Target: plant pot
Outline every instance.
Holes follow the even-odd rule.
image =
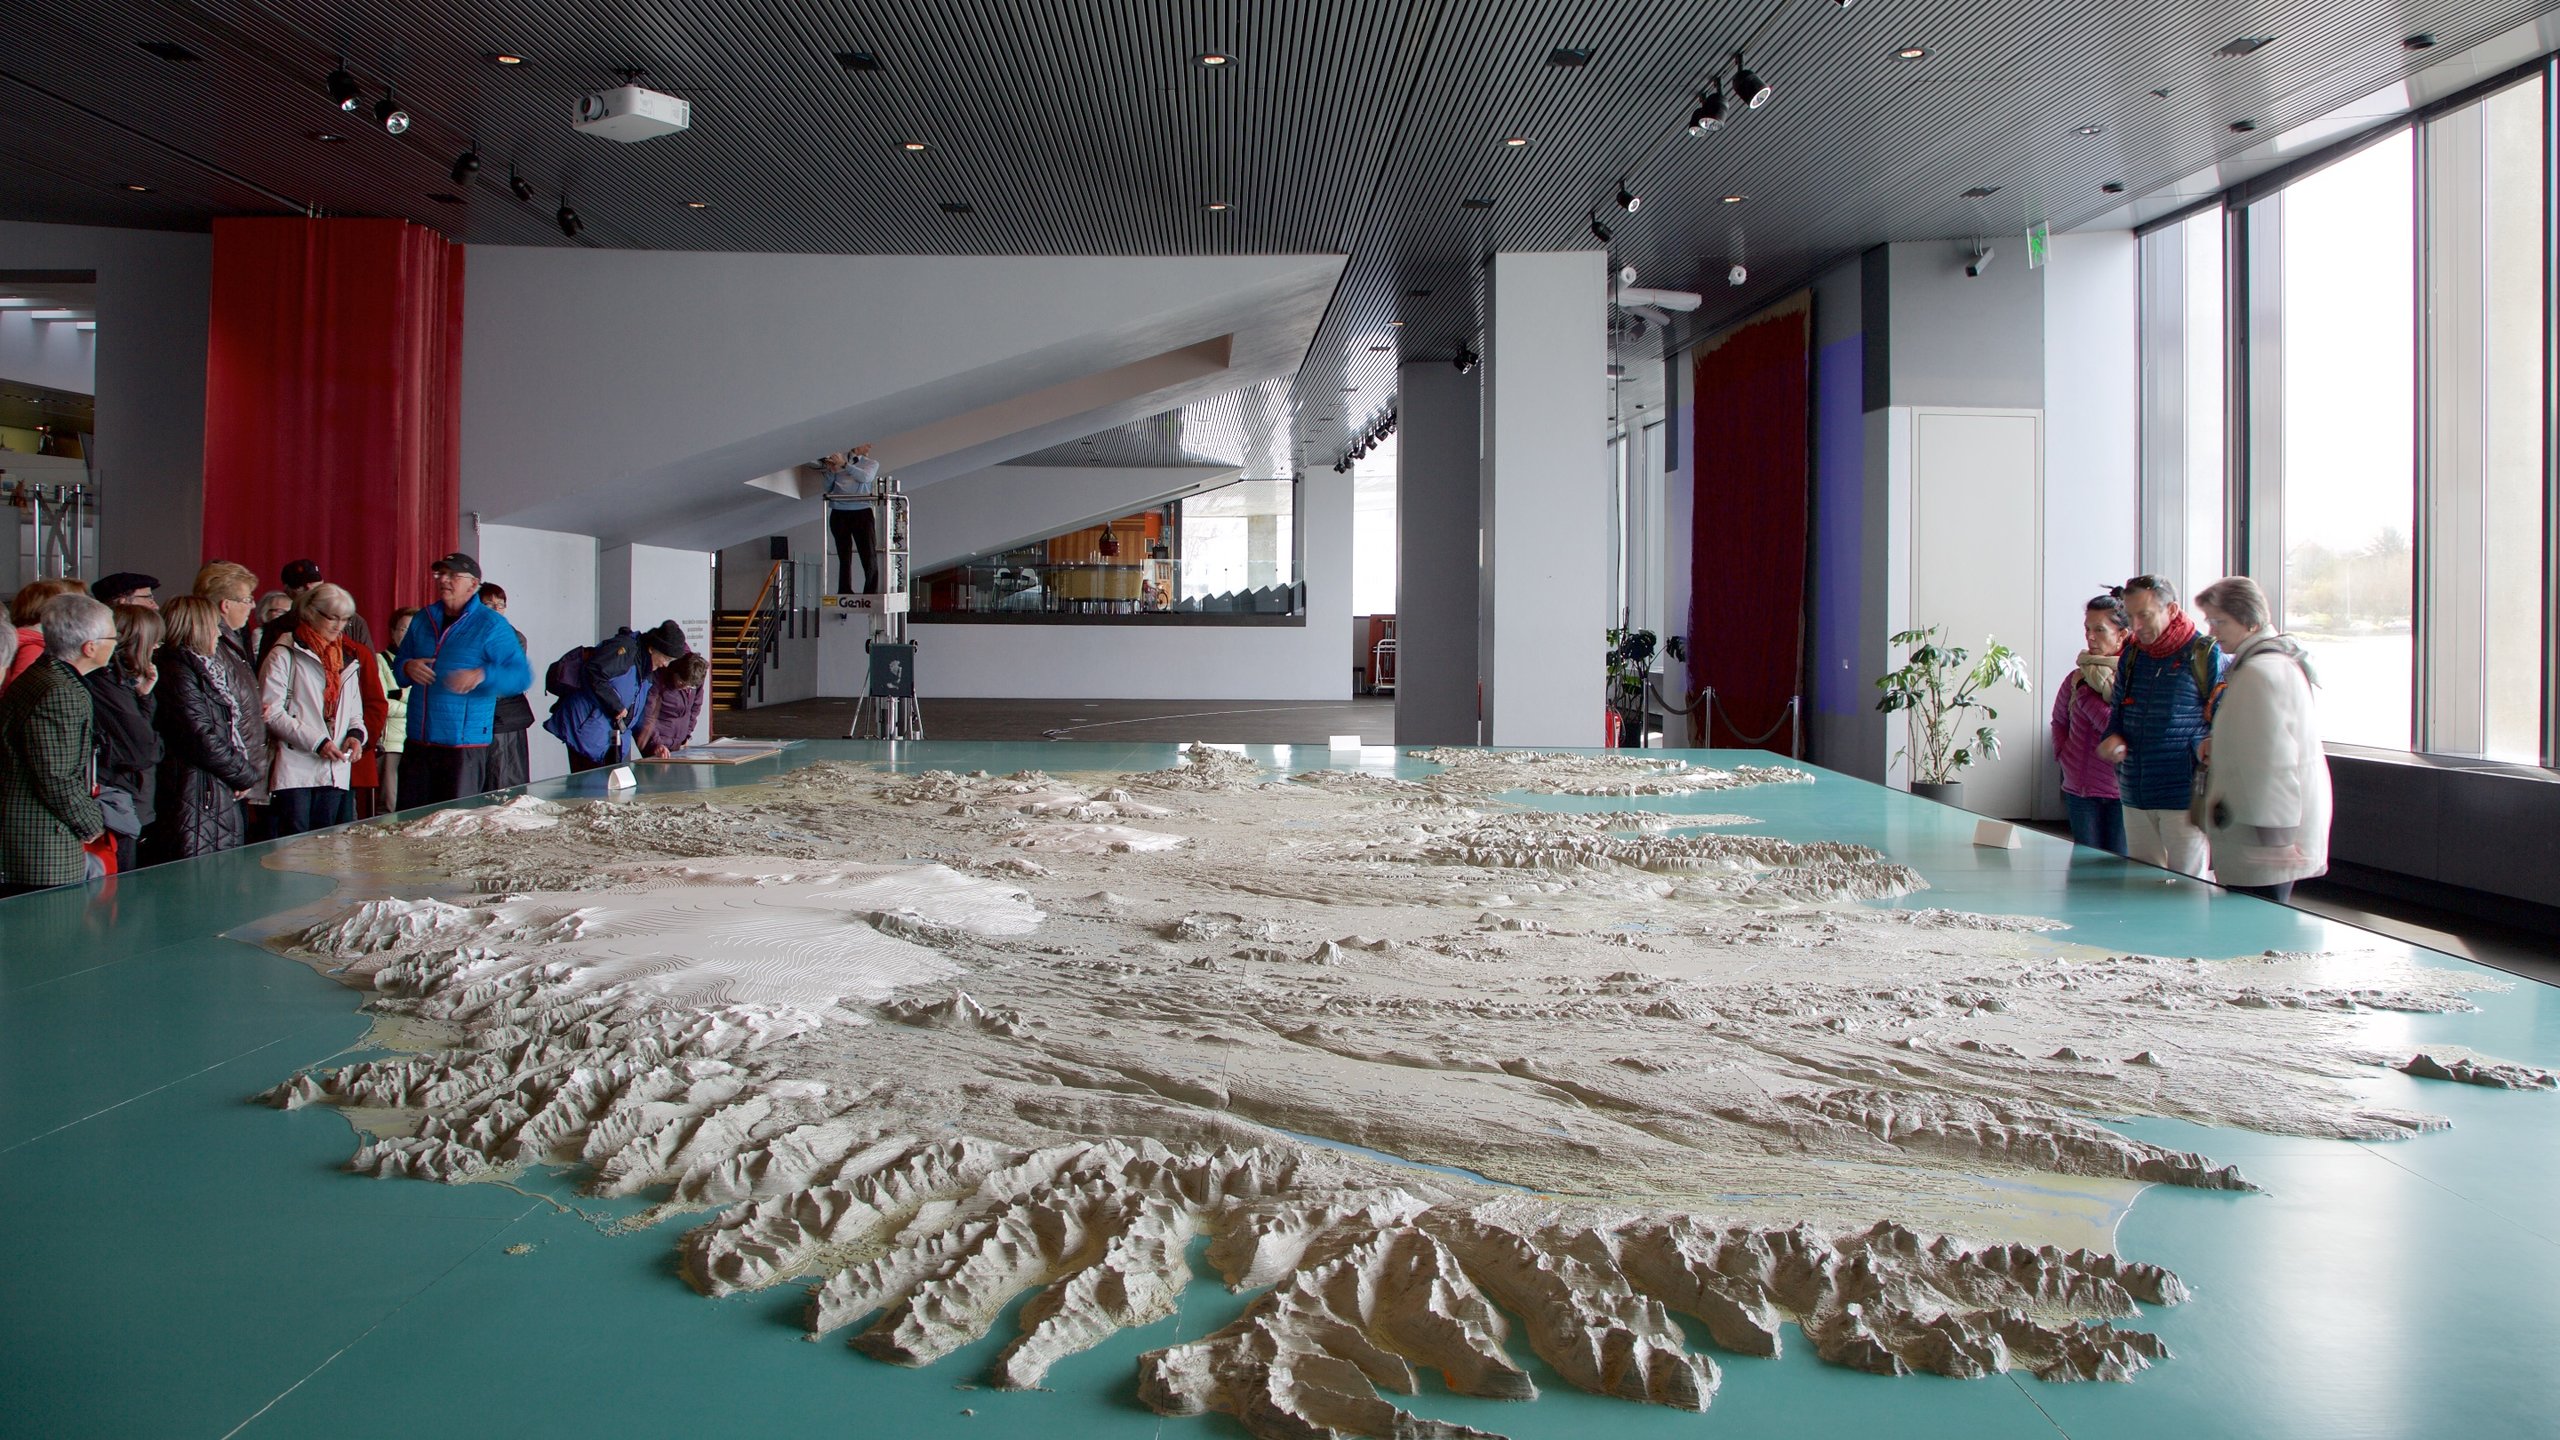
[[[1910,786],[1910,793],[1919,798],[1930,800],[1959,809],[1963,809],[1963,781],[1937,783],[1914,782]]]

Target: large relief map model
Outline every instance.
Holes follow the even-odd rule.
[[[1464,1395],[1531,1399],[1512,1335],[1572,1385],[1634,1401],[1703,1410],[1725,1373],[1676,1317],[1689,1317],[1723,1359],[1775,1355],[1790,1322],[1823,1361],[1870,1372],[2125,1380],[2167,1352],[2137,1317],[2188,1297],[2174,1274],[2112,1252],[2113,1223],[2144,1184],[2251,1190],[2238,1168],[2130,1139],[2094,1117],[2158,1116],[2317,1138],[2408,1138],[2445,1121],[2359,1102],[2349,1080],[2378,1064],[2434,1080],[2548,1088],[2550,1074],[2459,1051],[2377,1052],[2372,1013],[2462,1011],[2487,978],[2373,954],[2207,960],[2113,953],[2063,940],[2054,921],[1863,905],[1925,888],[1918,874],[1871,848],[1752,835],[1750,818],[1606,807],[1813,780],[1791,768],[1712,769],[1657,757],[1423,750],[1435,774],[1326,769],[1277,778],[1229,750],[1192,746],[1172,769],[1133,775],[953,774],[822,763],[757,786],[623,803],[509,802],[310,838],[277,862],[342,878],[327,914],[270,942],[368,995],[376,1045],[404,1055],[301,1073],[260,1098],[341,1107],[363,1135],[355,1170],[458,1184],[569,1164],[595,1193],[654,1201],[628,1228],[677,1220],[682,1276],[705,1295],[804,1286],[807,1330],[891,1363],[925,1365],[981,1338],[1028,1293],[989,1383],[1034,1388],[1060,1359],[1173,1313],[1195,1250],[1251,1304],[1229,1326],[1141,1357],[1138,1394],[1162,1413],[1228,1412],[1255,1436],[1478,1436],[1397,1406],[1427,1370]],[[1504,802],[1516,793],[1579,797],[1573,810]]]

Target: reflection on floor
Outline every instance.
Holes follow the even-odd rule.
[[[1325,745],[1331,736],[1358,733],[1365,744],[1380,745],[1394,742],[1394,702],[1391,697],[1333,702],[1271,699],[1087,700],[1044,698],[961,698],[924,700],[926,736],[935,741],[1033,741],[1052,739],[1128,742]],[[829,697],[713,715],[714,734],[747,738],[843,739],[860,701]]]

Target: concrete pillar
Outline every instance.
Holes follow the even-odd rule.
[[[1396,603],[1398,638],[1395,739],[1398,744],[1478,744],[1478,584],[1482,483],[1481,370],[1462,376],[1448,359],[1414,360],[1401,367],[1398,385],[1398,578]]]
[[[1481,651],[1487,743],[1511,746],[1594,746],[1602,743],[1610,572],[1606,255],[1590,251],[1503,254],[1494,257],[1486,363],[1482,516],[1486,530]]]

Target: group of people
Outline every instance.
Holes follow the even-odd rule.
[[[2293,882],[2326,873],[2332,800],[2330,777],[2318,730],[2313,669],[2301,646],[2276,627],[2264,590],[2247,576],[2220,579],[2195,596],[2201,627],[2187,614],[2171,581],[2145,574],[2088,601],[2083,614],[2085,647],[2056,693],[2049,724],[2074,840],[2271,900],[2289,899]]]
[[[459,551],[434,562],[432,604],[395,610],[380,649],[346,588],[327,582],[313,560],[287,565],[279,610],[261,602],[256,574],[233,561],[200,568],[190,593],[160,600],[156,578],[126,571],[95,581],[41,579],[18,591],[0,635],[0,895],[66,884],[526,782],[533,676],[522,633],[504,619],[505,594]],[[628,629],[559,657],[543,680],[556,699],[546,727],[569,747],[572,769],[584,770],[686,746],[699,720],[708,668],[672,619],[640,635]]]

